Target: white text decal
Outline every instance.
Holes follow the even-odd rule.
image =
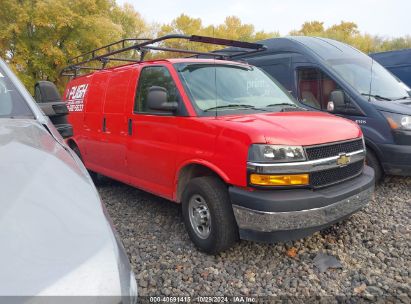
[[[81,84],[83,85],[74,86],[69,89],[66,96],[68,110],[71,112],[78,112],[83,111],[84,102],[83,104],[85,94],[86,94],[88,88],[88,84]]]

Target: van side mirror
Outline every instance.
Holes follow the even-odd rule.
[[[45,103],[58,102],[62,102],[62,100],[57,88],[54,83],[53,83],[49,81],[37,81],[35,85],[35,99],[37,103]]]
[[[335,90],[330,93],[330,100],[327,104],[327,111],[330,112],[337,112],[337,113],[345,108],[346,104],[345,103],[345,96],[343,91],[341,90]]]
[[[176,102],[168,102],[168,93],[166,88],[158,86],[153,86],[148,89],[147,100],[147,107],[151,110],[161,111],[172,112],[176,111],[178,107],[178,103]]]
[[[73,136],[73,130],[72,126],[68,121],[68,116],[69,112],[66,104],[61,98],[57,88],[52,82],[46,81],[38,81],[35,85],[35,99],[38,105],[41,109],[45,115],[49,117],[51,121],[63,138],[67,138]]]

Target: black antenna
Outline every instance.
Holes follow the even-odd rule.
[[[374,61],[373,57],[371,57],[372,61],[371,67],[370,78],[370,84],[368,97],[368,101],[370,102],[372,90],[372,86],[373,74],[373,67]]]

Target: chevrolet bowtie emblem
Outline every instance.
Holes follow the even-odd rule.
[[[350,162],[350,156],[349,156],[345,154],[340,154],[338,158],[337,159],[337,165],[339,165],[341,167],[348,165]]]

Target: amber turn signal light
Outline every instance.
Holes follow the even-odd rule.
[[[393,121],[395,120],[390,117],[388,117],[387,120],[392,130],[393,129],[398,129],[400,126],[397,122]]]
[[[280,175],[268,175],[254,174],[250,174],[250,183],[254,185],[263,186],[281,186],[304,185],[309,185],[309,175],[307,174]]]

